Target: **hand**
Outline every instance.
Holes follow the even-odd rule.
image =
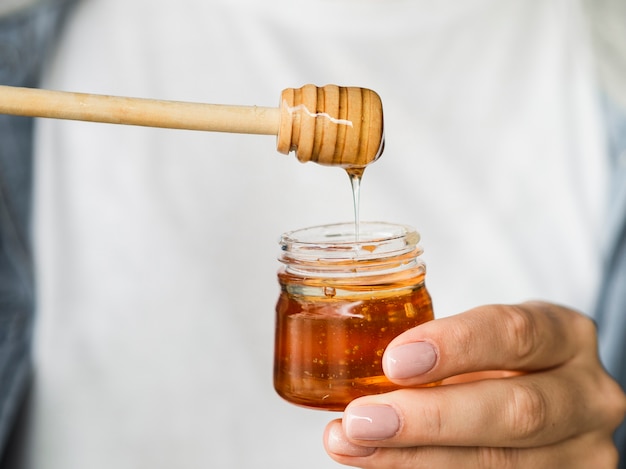
[[[459,315],[429,322],[412,329],[397,337],[388,347],[383,357],[384,369],[388,378],[405,388],[385,394],[361,397],[349,404],[342,419],[328,423],[324,437],[326,451],[339,463],[366,469],[453,468],[616,468],[618,455],[611,436],[626,414],[626,397],[617,383],[605,372],[598,357],[595,325],[590,319],[572,310],[551,304],[535,302],[512,306],[483,306]],[[417,388],[413,386],[444,380],[442,386]]]

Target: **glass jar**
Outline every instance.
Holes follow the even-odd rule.
[[[399,388],[385,378],[382,368],[383,352],[390,341],[404,331],[434,318],[430,296],[425,286],[425,264],[420,258],[419,234],[412,227],[380,222],[360,223],[357,239],[354,223],[326,225],[298,230],[283,234],[280,241],[282,251],[279,259],[282,263],[278,276],[281,292],[277,302],[274,369],[274,386],[279,395],[291,403],[308,407],[340,411],[352,400],[363,395],[386,392]]]

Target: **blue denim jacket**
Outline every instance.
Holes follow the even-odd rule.
[[[605,114],[608,142],[612,163],[609,208],[606,230],[607,242],[604,277],[595,316],[598,325],[599,345],[601,358],[609,373],[619,381],[623,388],[626,387],[626,109],[619,107],[615,102],[605,100]],[[626,422],[624,422],[616,433],[615,440],[621,455],[620,468],[626,469]]]
[[[3,447],[14,420],[16,411],[23,397],[31,372],[30,350],[34,319],[35,295],[33,256],[30,237],[31,198],[32,190],[33,119],[14,116],[0,115],[0,452]],[[34,5],[0,18],[0,84],[16,86],[37,87],[42,68],[60,21],[71,2],[66,0],[43,0]]]

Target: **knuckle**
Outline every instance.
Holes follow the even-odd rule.
[[[384,466],[378,461],[372,467],[372,469],[380,469],[384,468],[393,469],[424,469],[431,467],[429,461],[436,459],[439,449],[435,447],[421,447],[417,448],[404,448],[400,451],[393,451],[393,458],[389,451],[383,455],[387,456],[387,462]]]
[[[561,459],[561,463],[559,467],[564,467],[564,464],[569,464],[569,467],[585,469],[589,468],[600,469],[614,469],[618,466],[619,460],[619,452],[610,434],[601,435],[595,434],[590,434],[569,441],[563,452],[567,457]]]
[[[515,305],[504,309],[504,320],[506,325],[503,329],[507,335],[506,336],[507,343],[513,345],[511,351],[514,355],[514,359],[521,363],[527,363],[530,358],[537,349],[537,329],[538,327],[536,319],[530,311],[522,306]]]
[[[518,437],[522,441],[532,441],[538,438],[540,433],[546,428],[548,417],[548,401],[543,391],[533,384],[520,382],[515,386],[509,388],[510,395],[508,401],[510,405],[506,407],[507,411],[504,422],[506,429]]]
[[[444,428],[444,420],[440,406],[435,404],[435,402],[430,402],[424,404],[421,408],[420,424],[421,428],[420,432],[425,436],[427,441],[429,440],[434,443],[440,441]]]
[[[598,444],[594,446],[592,466],[588,466],[603,469],[612,469],[618,466],[619,460],[619,453],[616,446],[613,443],[612,439],[610,439],[604,444]]]
[[[506,469],[518,467],[518,457],[519,453],[517,450],[509,448],[487,447],[479,447],[476,455],[477,459],[475,467],[499,469]]]
[[[607,422],[607,426],[611,431],[615,429],[623,422],[626,415],[626,395],[620,385],[607,374],[605,374],[604,379],[599,380],[600,384],[599,388],[600,392],[603,397],[601,401],[602,408],[601,411],[605,417]]]
[[[614,387],[617,388],[617,392],[618,396],[616,400],[616,405],[614,409],[609,413],[613,416],[615,416],[615,426],[616,428],[623,422],[626,417],[626,395],[620,386],[614,383]]]
[[[573,325],[577,336],[581,341],[594,349],[597,348],[597,328],[595,322],[587,316],[580,313],[575,313],[570,321]]]

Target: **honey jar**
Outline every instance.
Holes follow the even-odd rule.
[[[340,411],[352,400],[363,395],[387,392],[399,388],[383,375],[382,357],[388,342],[404,331],[434,318],[431,299],[425,285],[425,265],[420,256],[422,252],[417,231],[409,226],[380,222],[361,222],[356,233],[354,223],[334,224],[301,229],[283,234],[280,240],[281,251],[278,278],[281,290],[276,307],[276,324],[274,370],[274,386],[279,395],[291,403],[312,408]]]

